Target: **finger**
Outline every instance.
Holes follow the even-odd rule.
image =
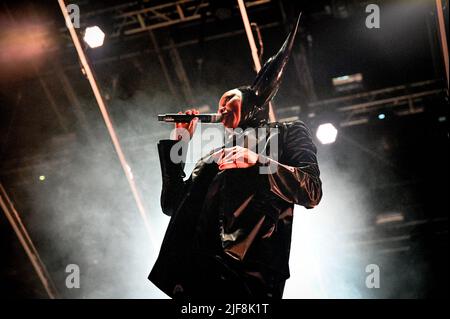
[[[193,124],[197,122],[195,121],[198,121],[198,119],[199,118],[195,117],[194,118],[193,117],[189,123],[189,127],[192,127]]]
[[[232,163],[226,163],[219,165],[219,169],[223,170],[225,169],[242,168],[248,168],[252,166],[246,163],[242,163],[234,162]]]
[[[219,149],[221,150],[218,150],[215,152],[210,155],[212,156],[222,156],[224,152],[224,149]]]
[[[219,165],[219,170],[233,169],[236,168],[248,168],[252,166],[244,163],[239,164],[241,163],[232,162],[234,163],[224,163]]]
[[[235,153],[239,150],[236,148],[236,145],[235,147],[227,148],[224,149],[224,153],[226,154]]]
[[[235,154],[232,152],[225,152],[225,150],[222,154],[222,155],[220,159],[223,163],[232,162],[233,162],[235,158]]]
[[[230,163],[228,164],[223,164],[219,165],[219,170],[225,170],[229,169],[238,168],[236,164],[234,163]]]
[[[191,131],[193,133],[196,128],[197,123],[199,119],[198,118],[194,118],[194,120],[193,118],[189,124],[189,131]]]
[[[223,154],[223,149],[219,150],[211,154],[211,156],[214,160],[216,163],[220,163],[218,162],[222,159],[224,152]]]
[[[246,163],[242,160],[238,161],[238,160],[235,154],[233,154],[231,155],[225,156],[219,160],[221,161],[217,163],[219,164],[218,165],[234,163],[234,164],[239,163],[237,164],[242,164]]]
[[[236,162],[241,163],[249,164],[250,162],[249,150],[245,148],[240,148],[236,153]]]
[[[235,159],[234,157],[235,162],[240,164],[245,163],[246,163],[247,159],[246,160],[245,154],[241,153],[243,152],[237,152],[239,153],[235,154]]]
[[[223,154],[222,160],[223,159],[225,161],[232,161],[234,157],[235,153],[234,151],[230,151],[226,152],[226,150]]]
[[[231,164],[235,165],[235,162],[233,161],[229,161],[224,159],[220,159],[217,164],[218,166],[227,165],[231,165]]]
[[[233,162],[231,161],[235,160],[235,154],[231,153],[224,155],[222,159],[223,161],[228,162]]]

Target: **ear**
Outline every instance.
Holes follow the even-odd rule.
[[[242,92],[238,89],[233,89],[228,91],[223,94],[219,101],[219,106],[223,106],[226,102],[225,102],[227,98],[231,97],[232,96],[238,96],[242,101]]]

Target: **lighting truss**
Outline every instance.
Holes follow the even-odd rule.
[[[112,34],[108,35],[111,39],[120,35],[131,35],[147,31],[168,27],[174,25],[202,19],[201,11],[205,12],[206,16],[210,16],[213,14],[208,10],[211,8],[210,1],[192,0],[179,0],[157,5],[153,5],[152,1],[132,2],[115,6],[111,6],[105,9],[92,11],[85,13],[86,18],[102,15],[108,15],[113,17],[114,25]],[[247,8],[253,7],[269,3],[272,0],[252,0],[245,2]]]

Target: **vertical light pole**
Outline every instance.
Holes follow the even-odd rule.
[[[153,238],[151,228],[148,219],[147,214],[139,193],[130,167],[123,151],[118,137],[114,128],[105,102],[96,81],[92,70],[88,62],[73,24],[69,16],[64,0],[58,0],[61,9],[67,26],[86,76],[90,84],[107,128],[114,147],[126,177],[138,209],[144,223],[144,225],[150,238],[152,246],[153,248],[155,242]]]
[[[251,26],[248,17],[245,5],[243,0],[237,0],[246,33],[250,47],[252,56],[256,70],[256,72],[259,72],[261,68],[261,62],[259,58],[255,41],[251,28]],[[270,101],[269,106],[269,120],[272,122],[276,121],[275,120],[275,116],[273,110],[272,104]]]
[[[0,182],[0,206],[7,218],[26,253],[32,264],[32,265],[45,289],[50,299],[58,298],[58,293],[56,288],[39,255],[37,250],[32,241],[21,219],[19,214],[15,208],[2,184]]]
[[[444,65],[446,74],[447,86],[447,90],[449,90],[449,57],[448,50],[447,37],[446,33],[444,16],[443,9],[442,0],[436,0],[437,13],[438,23],[439,32],[440,32],[441,45],[444,61]]]

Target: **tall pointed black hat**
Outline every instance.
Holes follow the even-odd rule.
[[[256,127],[263,123],[267,122],[269,109],[268,104],[276,94],[278,90],[282,80],[285,68],[291,54],[301,15],[300,13],[294,26],[279,51],[273,56],[269,58],[258,73],[252,85],[239,88],[243,96],[240,127]]]

